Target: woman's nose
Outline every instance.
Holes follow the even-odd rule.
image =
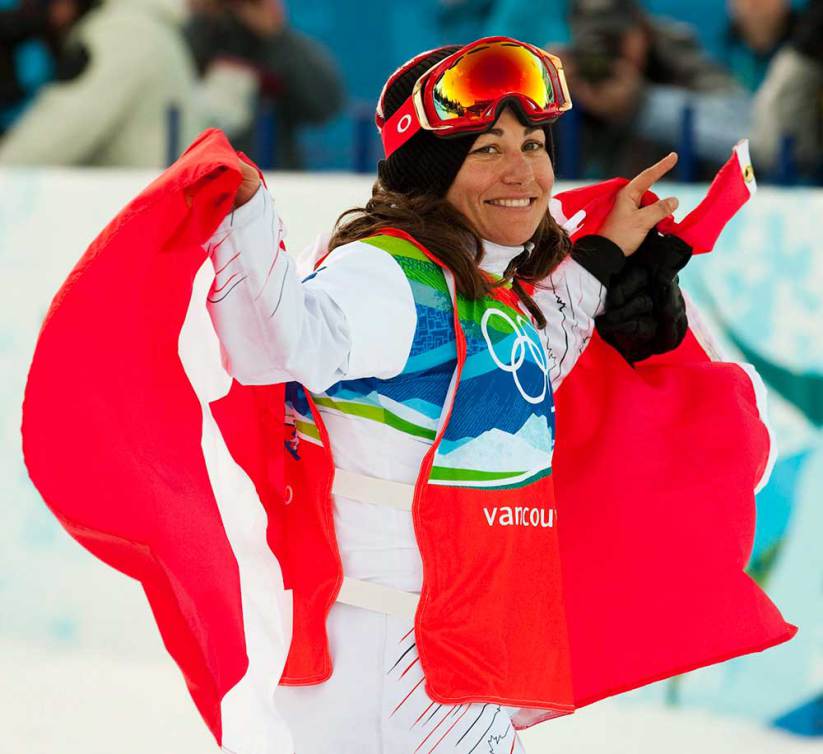
[[[503,182],[515,185],[528,183],[532,179],[533,174],[530,162],[524,154],[518,150],[517,152],[510,155],[505,160],[502,178]]]

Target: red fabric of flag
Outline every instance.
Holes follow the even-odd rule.
[[[202,247],[231,206],[240,177],[235,153],[219,134],[206,133],[170,168],[114,218],[82,257],[53,301],[42,328],[28,378],[23,411],[23,449],[30,476],[61,524],[88,550],[122,572],[141,581],[166,646],[179,665],[198,708],[218,740],[221,736],[220,701],[245,673],[246,661],[237,565],[222,524],[201,452],[201,409],[178,358],[178,339],[191,296],[192,280],[206,257]]]

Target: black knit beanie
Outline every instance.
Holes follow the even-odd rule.
[[[387,159],[378,162],[378,176],[381,183],[387,190],[408,194],[426,194],[445,195],[458,172],[472,144],[476,138],[476,134],[452,138],[438,138],[429,131],[422,129]],[[461,48],[457,46],[447,46],[433,51],[398,77],[386,91],[383,100],[383,115],[387,121],[409,97],[418,78],[433,66]]]
[[[422,128],[401,147],[392,153],[390,158],[378,162],[378,177],[384,189],[407,194],[433,194],[441,197],[445,195],[455,178],[478,134],[450,137],[439,137]],[[409,97],[418,78],[433,66],[461,48],[461,46],[447,46],[432,51],[396,79],[386,91],[383,98],[383,116],[387,121]],[[551,156],[551,135],[549,126],[544,126],[548,148]]]

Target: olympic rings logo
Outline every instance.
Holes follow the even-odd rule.
[[[528,322],[524,317],[518,315],[516,323],[508,314],[498,309],[490,308],[485,311],[481,321],[481,328],[490,354],[497,367],[506,372],[511,373],[517,388],[523,398],[531,404],[539,404],[545,399],[548,389],[550,371],[547,358],[541,344],[528,336],[526,329]],[[488,330],[488,322],[494,316],[498,317],[506,322],[511,331],[516,334],[511,353],[507,361],[498,356]],[[524,388],[518,377],[519,370],[526,360],[527,353],[531,355],[534,362],[543,374],[542,388],[539,395],[530,395]]]

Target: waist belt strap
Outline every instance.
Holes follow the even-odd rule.
[[[414,485],[376,478],[336,468],[332,489],[332,493],[360,502],[371,503],[411,512],[414,493]],[[357,607],[413,620],[419,598],[418,594],[370,582],[345,577],[336,601]]]
[[[332,493],[358,501],[382,505],[411,512],[415,486],[407,484],[376,478],[336,468],[332,489]]]
[[[336,601],[361,608],[409,619],[414,618],[419,598],[418,594],[370,582],[345,577]]]

